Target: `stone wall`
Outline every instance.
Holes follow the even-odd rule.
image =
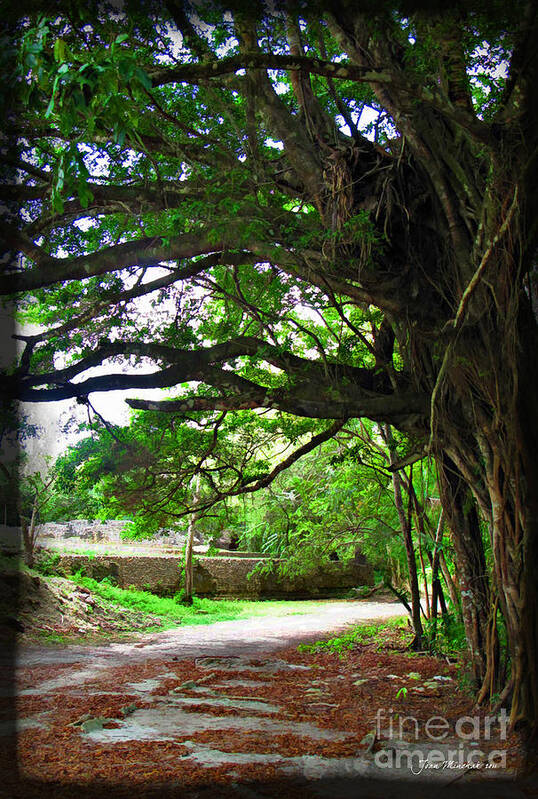
[[[373,571],[370,565],[355,563],[348,564],[327,561],[307,575],[284,577],[278,575],[276,567],[277,563],[273,560],[274,570],[270,573],[251,573],[261,560],[254,558],[221,557],[199,557],[196,562],[194,577],[195,591],[200,595],[298,598],[327,596],[360,585],[373,585]]]
[[[283,578],[274,574],[250,574],[260,560],[256,558],[214,557],[197,557],[194,568],[194,591],[200,596],[229,596],[251,598],[311,598],[327,596],[360,585],[373,585],[373,571],[369,564],[355,561],[348,564],[327,561],[309,575]],[[88,576],[100,579],[106,576],[114,577],[120,587],[132,586],[139,589],[146,589],[162,595],[172,595],[181,589],[181,560],[174,556],[141,556],[107,555],[90,557],[76,554],[65,554],[60,557],[58,568],[66,573],[73,573],[82,567]]]
[[[182,546],[185,542],[185,532],[161,529],[148,539],[133,540],[121,538],[121,532],[129,522],[125,520],[94,520],[77,519],[66,522],[50,522],[36,526],[39,540],[45,542],[50,540],[70,543],[74,540],[89,543],[126,543],[133,545],[161,544],[167,546]],[[195,533],[195,542],[201,542],[201,537]]]

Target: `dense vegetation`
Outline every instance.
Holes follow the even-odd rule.
[[[236,439],[229,429],[223,437],[223,447],[214,448],[209,469],[222,475],[222,460],[233,446],[234,467],[251,455],[249,468],[259,472],[266,468],[265,489],[250,490],[253,484],[244,479],[238,495],[232,492],[223,499],[213,482],[204,481],[198,503],[197,530],[208,543],[226,535],[241,548],[285,559],[280,566],[283,572],[302,571],[330,557],[346,560],[353,557],[359,548],[380,576],[400,587],[408,582],[405,547],[394,496],[393,477],[388,468],[390,453],[373,424],[348,425],[334,437],[280,471],[291,443],[280,434],[264,441],[261,421],[254,451],[246,448],[243,436],[249,427],[243,411],[235,421]],[[160,425],[159,445],[151,454],[145,448],[145,461],[134,465],[125,458],[125,446],[117,443],[121,435],[133,451],[140,442],[136,435],[147,416],[135,417],[127,428],[104,429],[98,419],[91,434],[60,456],[51,471],[55,478],[40,512],[39,521],[65,521],[75,518],[125,518],[124,538],[147,539],[160,528],[186,531],[186,515],[194,500],[192,486],[182,477],[187,457],[199,457],[202,447],[188,424],[178,427],[171,455],[163,447],[163,431],[167,426]],[[427,562],[425,571],[431,583],[431,559],[436,547],[444,561],[445,552],[453,572],[454,556],[448,531],[441,518],[435,473],[425,460],[412,469],[402,470],[406,508],[412,503],[412,528],[421,550],[419,562]],[[165,460],[169,463],[162,484],[156,480]],[[394,435],[392,445],[405,448],[407,442]],[[420,529],[416,524],[416,501],[420,511]],[[248,420],[253,427],[257,417]],[[169,486],[178,480],[173,492]]]
[[[91,393],[119,389],[169,388],[167,399],[130,398],[130,406],[141,411],[127,437],[101,420],[112,439],[111,469],[123,460],[119,489],[181,517],[192,492],[200,514],[213,502],[268,486],[277,468],[264,452],[277,434],[297,447],[286,466],[367,417],[385,447],[413,597],[417,596],[411,521],[425,518],[409,469],[427,454],[434,462],[443,513],[455,552],[463,617],[481,700],[500,692],[511,703],[513,723],[538,724],[538,605],[534,570],[538,557],[537,327],[532,302],[536,238],[537,4],[522,0],[506,5],[465,2],[430,13],[411,2],[290,3],[270,10],[261,3],[147,3],[119,7],[67,4],[62,12],[12,20],[14,48],[2,49],[14,78],[8,98],[3,171],[15,173],[7,191],[12,204],[1,228],[7,248],[16,254],[0,278],[0,293],[17,300],[21,320],[40,325],[40,332],[20,335],[25,349],[4,380],[4,397],[35,402],[75,398],[92,412]],[[497,621],[503,617],[512,674],[502,668]],[[412,606],[415,631],[420,638],[420,611]]]

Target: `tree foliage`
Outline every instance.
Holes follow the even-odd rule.
[[[538,605],[532,565],[538,557],[538,431],[535,418],[537,329],[531,298],[536,243],[537,11],[535,2],[484,4],[478,1],[428,10],[413,2],[302,4],[186,4],[171,0],[167,3],[68,6],[55,16],[31,16],[13,24],[16,49],[3,54],[16,60],[2,163],[19,178],[6,187],[11,206],[0,227],[7,247],[16,256],[0,275],[0,294],[17,298],[20,319],[42,325],[41,333],[20,336],[26,345],[18,365],[4,377],[5,397],[48,402],[116,389],[169,388],[166,400],[128,399],[131,407],[176,418],[200,411],[217,424],[221,413],[263,408],[314,420],[366,418],[395,427],[412,438],[417,459],[427,450],[436,460],[443,504],[459,561],[466,627],[478,678],[492,694],[499,677],[493,632],[498,606],[505,620],[514,669],[503,697],[512,697],[512,720],[537,724],[538,682],[532,675],[538,652]],[[488,525],[494,557],[488,576],[478,514]]]

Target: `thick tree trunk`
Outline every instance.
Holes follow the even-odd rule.
[[[518,416],[517,440],[521,465],[521,476],[518,488],[523,505],[519,568],[517,573],[519,591],[518,614],[519,623],[517,627],[512,623],[512,629],[516,636],[513,659],[514,694],[512,708],[512,721],[525,720],[533,730],[534,736],[538,738],[538,582],[536,572],[538,565],[538,427],[536,414],[538,391],[538,366],[537,362],[538,332],[535,321],[529,313],[520,327],[520,341],[527,343],[519,349],[519,393],[517,406]]]
[[[501,612],[506,626],[511,672],[510,682],[502,691],[503,702],[511,699],[511,723],[525,726],[536,735],[538,728],[538,601],[536,570],[538,562],[538,428],[536,414],[536,399],[538,395],[538,328],[527,296],[521,288],[521,265],[516,226],[511,233],[513,240],[495,256],[495,272],[490,265],[491,282],[481,295],[481,303],[469,303],[469,333],[460,337],[458,358],[450,377],[451,387],[443,413],[445,453],[438,457],[441,499],[456,551],[464,620],[476,684],[483,683],[478,698],[485,701],[502,688],[504,678],[496,627],[497,609]],[[493,568],[489,585],[477,514],[477,507],[488,524]],[[472,492],[477,503],[469,501]]]
[[[486,643],[488,626],[490,594],[484,550],[476,507],[462,478],[454,464],[446,455],[438,461],[439,488],[443,507],[443,512],[448,524],[456,553],[462,604],[462,611],[467,640],[471,656],[473,679],[476,689],[481,686],[487,672]]]
[[[505,620],[511,661],[511,724],[523,724],[536,737],[538,733],[538,585],[536,577],[538,562],[538,427],[536,417],[536,404],[538,393],[538,366],[536,362],[538,347],[538,329],[526,305],[519,315],[517,361],[514,368],[515,375],[516,395],[512,414],[503,420],[502,436],[495,430],[491,431],[483,447],[487,485],[491,499],[492,515],[492,546],[494,557],[494,571],[500,607]]]

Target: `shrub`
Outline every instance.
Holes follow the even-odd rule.
[[[37,557],[33,568],[44,576],[54,576],[59,574],[59,565],[61,558],[58,553],[44,552]]]

